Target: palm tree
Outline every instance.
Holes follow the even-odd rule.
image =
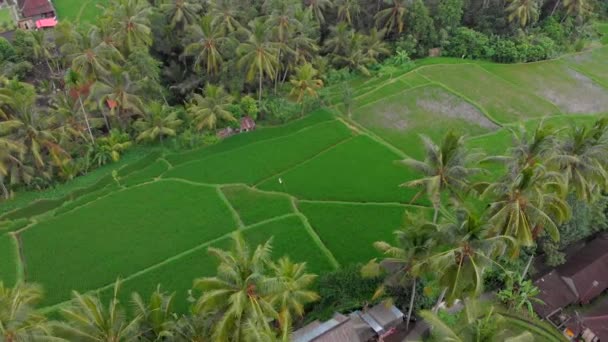
[[[239,1],[229,0],[209,0],[209,8],[208,15],[213,19],[211,23],[212,27],[218,27],[224,35],[234,32],[242,28],[239,20],[242,14]]]
[[[407,218],[406,225],[403,229],[395,231],[397,245],[394,246],[384,241],[378,241],[374,243],[374,247],[385,256],[381,262],[377,263],[376,259],[371,260],[361,271],[366,276],[375,277],[380,275],[382,269],[389,273],[385,283],[392,286],[406,286],[411,283],[410,301],[406,321],[406,330],[408,330],[415,302],[415,298],[417,283],[424,270],[416,266],[419,263],[426,259],[435,246],[438,229],[437,225],[410,215]]]
[[[261,101],[262,95],[263,79],[265,75],[274,80],[276,70],[278,63],[278,49],[275,43],[270,42],[269,37],[270,30],[264,21],[258,18],[250,23],[251,30],[248,40],[238,45],[237,52],[240,57],[237,65],[242,68],[246,68],[246,77],[248,81],[252,81],[258,75],[258,82],[259,92],[258,101]]]
[[[139,329],[143,338],[148,341],[160,341],[171,338],[176,336],[177,323],[172,309],[173,307],[174,295],[162,292],[159,285],[155,291],[151,294],[148,303],[137,293],[132,293],[132,302],[134,306],[136,315],[141,318],[139,326]]]
[[[568,187],[573,190],[578,199],[589,203],[595,200],[608,186],[607,180],[608,174],[605,168],[607,164],[608,143],[601,122],[599,122],[592,128],[581,126],[571,126],[566,137],[562,139],[558,147],[560,151],[550,160],[557,163],[559,170],[563,172]]]
[[[193,2],[189,0],[165,0],[159,7],[160,10],[166,18],[171,28],[175,28],[184,29],[186,26],[191,25],[197,21],[197,14],[201,11],[202,7],[199,3]]]
[[[464,311],[456,322],[451,326],[442,321],[437,314],[427,310],[423,310],[420,314],[430,326],[431,330],[431,335],[438,340],[454,342],[481,341],[530,342],[535,340],[533,334],[527,331],[514,336],[511,332],[515,329],[509,323],[507,319],[492,305],[488,303],[483,303],[477,300],[466,299],[464,305]],[[517,322],[525,326],[527,322],[522,320]],[[522,330],[519,325],[516,331]]]
[[[517,19],[521,27],[525,27],[529,24],[534,23],[538,18],[539,12],[538,14],[539,5],[537,0],[510,0],[510,3],[506,10],[508,13],[508,20],[511,22],[516,19]]]
[[[589,9],[589,5],[588,5],[586,0],[564,0],[563,3],[564,8],[566,9],[566,13],[569,15],[575,16],[577,19],[581,20],[588,11]]]
[[[81,74],[84,78],[89,79],[96,80],[102,76],[106,76],[111,69],[115,67],[115,63],[124,60],[122,55],[116,47],[105,42],[99,39],[96,28],[92,28],[86,35],[78,35],[77,42],[64,45],[62,49],[67,55],[68,60],[71,61],[71,66],[73,70]]]
[[[542,230],[546,231],[556,242],[559,238],[559,231],[556,224],[566,221],[570,214],[570,209],[564,198],[567,193],[567,187],[562,175],[556,172],[548,171],[541,163],[531,166],[514,175],[508,175],[501,180],[488,186],[481,196],[485,198],[492,197],[492,202],[489,208],[489,221],[494,227],[498,234],[514,237],[521,246],[532,246]]]
[[[320,25],[325,24],[325,17],[324,12],[328,10],[329,8],[333,7],[331,0],[307,0],[307,5],[308,9],[312,14],[319,24]]]
[[[163,142],[163,136],[175,136],[178,128],[182,125],[183,121],[178,118],[178,111],[171,107],[157,102],[151,102],[148,106],[145,116],[134,123],[135,127],[139,132],[137,136],[137,141],[153,141],[160,138],[161,145]]]
[[[403,32],[405,24],[405,16],[407,9],[407,0],[384,0],[391,5],[387,8],[380,11],[375,15],[376,25],[381,26],[385,29],[387,34],[395,30],[395,33],[399,34]]]
[[[148,46],[152,44],[150,24],[148,17],[151,11],[149,3],[145,0],[117,0],[115,8],[111,11],[114,24],[114,38],[120,45],[124,54],[127,55],[137,47],[142,46]]]
[[[346,53],[351,40],[354,35],[354,32],[350,26],[345,22],[341,22],[336,25],[331,27],[329,37],[325,43],[325,45],[331,53],[337,54],[341,52]]]
[[[201,66],[205,67],[208,74],[214,74],[218,72],[219,68],[223,61],[223,57],[220,52],[221,47],[229,38],[224,35],[219,27],[213,24],[215,19],[208,15],[201,18],[199,25],[190,26],[189,31],[189,38],[192,42],[185,47],[183,54],[185,56],[195,56],[194,65],[195,70],[200,70]]]
[[[72,69],[69,69],[65,77],[65,81],[66,85],[71,89],[71,93],[75,94],[77,97],[81,112],[85,120],[86,126],[88,132],[92,143],[95,144],[95,139],[93,135],[91,126],[88,115],[85,110],[84,105],[82,99],[82,95],[88,92],[90,87],[90,83],[84,80],[81,74]]]
[[[0,121],[0,187],[4,199],[9,199],[10,195],[9,191],[5,183],[5,179],[8,177],[12,180],[11,183],[16,183],[14,178],[10,177],[13,172],[21,166],[24,165],[21,160],[25,154],[26,149],[24,145],[23,145],[10,134],[23,124],[17,120],[7,120],[5,121]]]
[[[194,314],[205,315],[211,313],[216,313],[218,318],[213,327],[213,339],[222,341],[231,340],[239,341],[244,339],[245,329],[254,322],[264,321],[278,318],[278,314],[271,304],[272,289],[266,286],[266,271],[270,260],[271,244],[270,240],[252,250],[244,240],[241,234],[235,233],[232,237],[233,244],[230,252],[214,248],[209,248],[209,253],[220,261],[216,276],[195,279],[194,288],[203,292],[194,305],[193,310]]]
[[[122,152],[131,146],[131,142],[128,134],[122,133],[116,129],[112,129],[107,136],[98,139],[97,144],[92,147],[90,151],[92,163],[95,163],[99,166],[103,165],[111,161],[115,162],[119,160]]]
[[[75,291],[73,293],[73,302],[69,308],[62,309],[61,312],[66,321],[58,324],[58,332],[71,340],[98,342],[134,341],[139,335],[138,326],[142,317],[138,316],[132,320],[128,319],[124,310],[120,305],[118,294],[120,288],[121,282],[117,281],[114,286],[113,296],[106,308],[99,297],[88,294],[81,294]]]
[[[456,221],[441,226],[438,232],[438,247],[424,260],[416,265],[417,268],[426,269],[437,275],[440,283],[446,290],[440,297],[437,303],[442,303],[444,293],[450,306],[458,297],[470,295],[477,297],[481,294],[484,279],[483,275],[488,266],[501,266],[494,261],[505,254],[508,250],[517,251],[517,242],[512,236],[495,234],[487,223],[481,220],[469,210],[459,209],[456,213]]]
[[[304,108],[304,104],[307,97],[316,98],[319,96],[317,91],[323,87],[323,80],[316,78],[318,74],[317,70],[313,68],[309,62],[305,64],[296,68],[296,74],[292,76],[291,80],[292,88],[289,95],[292,99],[301,104],[301,113],[303,116]]]
[[[275,79],[275,94],[277,91],[278,84],[280,79],[279,75],[283,67],[283,59],[285,59],[286,55],[292,55],[296,53],[291,47],[294,44],[289,44],[295,34],[302,31],[302,24],[296,17],[295,13],[300,7],[301,1],[294,1],[276,0],[271,2],[272,10],[268,18],[267,24],[272,28],[273,39],[277,46],[277,65]]]
[[[372,28],[369,33],[364,39],[364,48],[366,51],[366,56],[374,60],[378,60],[379,57],[388,55],[391,53],[388,44],[384,41],[383,37],[385,36],[385,30],[377,30],[376,28]]]
[[[201,131],[205,128],[211,129],[215,129],[219,120],[226,121],[236,121],[236,119],[229,109],[233,99],[230,95],[226,93],[222,87],[207,84],[204,91],[204,96],[195,93],[190,103],[188,104],[187,109],[197,130]]]
[[[338,20],[347,22],[350,25],[352,25],[355,18],[357,18],[361,10],[361,7],[358,0],[337,0],[337,8]]]
[[[275,275],[268,281],[273,284],[277,289],[270,302],[279,312],[279,321],[284,335],[289,332],[290,324],[294,317],[301,319],[303,317],[305,305],[316,301],[321,297],[315,292],[308,289],[313,285],[317,275],[306,273],[306,263],[295,263],[285,257],[270,265]]]
[[[35,307],[43,297],[43,292],[40,286],[32,284],[17,284],[13,288],[7,287],[0,280],[0,340],[8,342],[46,340],[59,340],[52,337],[52,330],[45,317],[36,311]]]
[[[130,116],[143,114],[144,110],[144,104],[139,94],[140,90],[136,83],[132,82],[128,73],[117,68],[110,72],[108,76],[102,78],[95,83],[89,96],[98,101],[101,108],[109,108],[111,115],[116,116],[121,123],[127,120]],[[110,128],[109,122],[106,117],[106,127]]]
[[[442,192],[447,190],[452,197],[460,198],[461,194],[467,192],[470,187],[470,178],[475,175],[481,173],[482,169],[475,167],[481,158],[481,153],[472,153],[465,148],[464,143],[464,136],[449,132],[443,138],[440,145],[436,145],[431,139],[421,134],[421,139],[425,149],[425,157],[424,161],[419,161],[412,158],[407,158],[401,163],[423,175],[424,177],[404,183],[400,186],[407,187],[422,188],[413,198],[412,202],[416,200],[419,196],[425,193],[433,205],[434,209],[433,223],[436,223],[441,204],[441,198]]]
[[[50,73],[55,73],[51,66],[50,61],[53,57],[54,44],[50,43],[47,38],[44,30],[38,30],[36,31],[27,31],[29,34],[28,38],[28,42],[32,48],[33,56],[36,60],[43,60],[46,64]]]
[[[523,125],[518,125],[516,129],[508,128],[511,132],[513,140],[512,147],[509,149],[507,157],[498,157],[498,159],[506,159],[509,163],[509,169],[512,174],[518,174],[521,170],[532,167],[549,159],[555,154],[557,141],[556,139],[558,131],[547,125],[541,120],[534,130],[531,136]]]

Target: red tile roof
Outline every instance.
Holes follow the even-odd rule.
[[[19,0],[18,3],[19,7],[24,17],[28,18],[37,16],[49,13],[54,13],[54,9],[52,5],[49,0]]]
[[[558,309],[563,308],[577,301],[577,298],[560,276],[554,269],[553,271],[543,276],[534,282],[534,285],[537,286],[540,291],[539,295],[535,298],[542,300],[543,303],[534,303],[533,305],[536,312],[543,318],[545,318]]]

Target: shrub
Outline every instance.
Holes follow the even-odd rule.
[[[241,99],[239,105],[242,114],[245,115],[249,116],[256,120],[259,112],[259,109],[256,100],[250,96],[247,95],[242,98]]]
[[[456,30],[447,47],[446,48],[446,54],[454,57],[478,59],[491,57],[493,53],[490,43],[490,39],[484,34],[465,27],[461,27]]]
[[[324,274],[319,278],[317,291],[321,298],[312,308],[311,312],[306,317],[311,320],[316,319],[325,320],[332,316],[334,312],[347,312],[362,308],[370,303],[374,294],[383,281],[382,277],[374,278],[363,278],[360,273],[361,265],[352,265],[335,271]]]
[[[10,61],[13,62],[15,61],[16,53],[15,49],[8,40],[3,37],[0,37],[0,64],[6,61]]]

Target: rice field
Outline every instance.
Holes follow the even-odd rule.
[[[354,89],[356,106],[350,116],[340,110],[340,85],[328,89],[334,105],[282,126],[265,127],[229,138],[215,145],[181,153],[153,151],[148,154],[127,155],[121,164],[105,167],[48,192],[19,194],[15,200],[0,204],[0,279],[9,284],[23,280],[43,284],[47,294],[44,304],[50,311],[69,301],[71,291],[96,291],[107,297],[116,278],[124,279],[122,298],[127,301],[135,289],[146,296],[160,283],[164,291],[175,292],[180,311],[188,310],[186,298],[194,278],[213,275],[217,264],[206,252],[209,247],[225,248],[233,231],[241,231],[251,243],[260,243],[272,238],[274,257],[288,256],[295,261],[306,262],[311,272],[320,273],[379,257],[371,244],[378,240],[392,241],[394,230],[402,226],[405,211],[428,214],[428,204],[422,197],[412,203],[415,191],[398,186],[419,176],[401,165],[399,161],[408,156],[419,158],[424,154],[418,135],[424,134],[436,139],[452,129],[468,134],[467,144],[491,154],[504,154],[512,139],[509,130],[518,126],[534,127],[542,118],[546,124],[562,127],[571,123],[591,122],[599,115],[608,113],[608,70],[605,64],[608,50],[600,48],[546,62],[514,65],[500,65],[446,58],[425,59],[414,70],[348,81]],[[61,15],[62,8],[69,0],[56,1]]]

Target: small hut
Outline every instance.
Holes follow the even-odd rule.
[[[248,132],[256,129],[256,124],[254,120],[249,116],[245,116],[240,119],[240,132]]]
[[[231,127],[227,127],[222,129],[217,132],[217,137],[221,139],[224,139],[229,137],[235,134],[235,132],[233,128]]]

